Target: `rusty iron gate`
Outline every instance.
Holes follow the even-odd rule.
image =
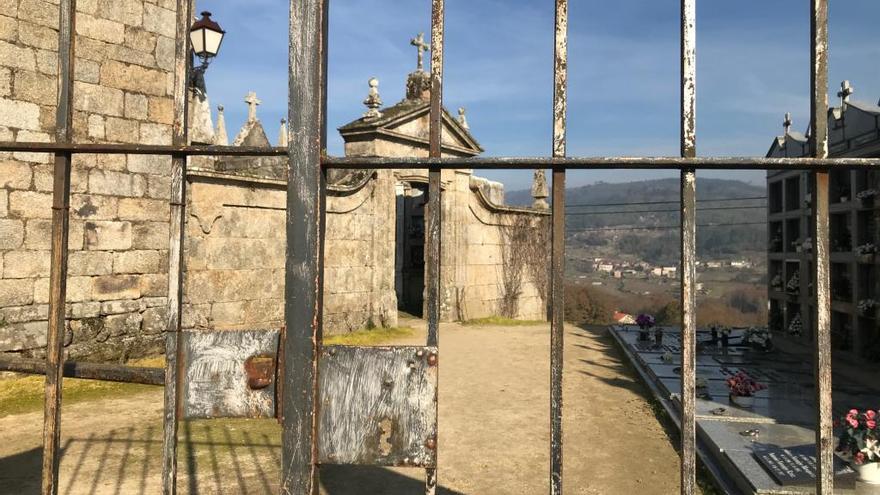
[[[177,429],[181,417],[217,414],[190,400],[192,383],[183,377],[195,348],[240,345],[240,340],[224,344],[222,335],[197,345],[180,327],[186,162],[187,156],[289,156],[285,331],[259,334],[261,342],[229,358],[240,364],[239,376],[248,386],[238,393],[257,395],[252,409],[226,411],[234,415],[279,416],[283,426],[281,494],[309,495],[315,490],[319,465],[329,463],[422,466],[426,471],[425,493],[436,493],[438,449],[436,403],[439,355],[440,171],[444,169],[552,169],[551,346],[550,391],[550,494],[563,493],[562,405],[563,293],[565,178],[567,169],[668,169],[681,171],[682,359],[681,494],[694,494],[697,449],[695,431],[695,174],[698,169],[758,170],[801,169],[813,171],[817,191],[811,220],[815,228],[815,347],[817,494],[830,495],[833,490],[831,391],[828,169],[880,167],[880,159],[829,159],[827,126],[828,0],[811,0],[811,158],[706,158],[696,156],[695,75],[696,59],[695,0],[681,0],[681,157],[566,157],[567,49],[568,0],[556,0],[552,153],[550,157],[464,159],[441,157],[441,118],[444,41],[444,0],[432,0],[431,59],[430,155],[427,159],[371,158],[337,158],[326,156],[328,0],[290,0],[289,148],[196,147],[187,145],[187,83],[191,69],[188,29],[191,16],[191,0],[177,0],[173,141],[171,146],[72,143],[72,124],[75,0],[60,0],[58,105],[55,143],[2,142],[0,151],[47,152],[55,155],[48,348],[46,363],[2,359],[0,369],[46,374],[43,467],[43,494],[58,493],[61,376],[72,376],[156,384],[165,383],[163,489],[166,494],[176,493]],[[63,362],[62,358],[71,156],[75,153],[171,155],[172,159],[171,227],[166,367],[165,371]],[[323,346],[321,325],[325,172],[330,169],[428,168],[429,172],[429,207],[427,217],[426,285],[428,334],[426,346],[375,348]]]

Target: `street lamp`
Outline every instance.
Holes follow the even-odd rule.
[[[218,23],[212,20],[210,11],[201,12],[202,18],[193,23],[190,29],[190,38],[192,45],[193,54],[201,60],[201,66],[195,68],[196,71],[203,73],[213,57],[217,55],[225,33]]]

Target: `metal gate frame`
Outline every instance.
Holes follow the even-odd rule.
[[[566,157],[567,53],[568,0],[556,0],[552,157],[462,159],[441,157],[441,121],[445,0],[432,0],[430,150],[428,159],[372,158],[334,158],[326,155],[327,51],[329,0],[290,0],[289,105],[290,138],[288,148],[199,147],[187,145],[187,83],[191,69],[188,29],[191,16],[191,0],[177,0],[173,141],[171,147],[128,144],[78,144],[72,142],[72,105],[76,0],[60,0],[58,108],[54,143],[0,142],[0,152],[52,152],[55,156],[53,199],[49,326],[46,367],[43,468],[43,494],[58,493],[61,375],[82,376],[129,381],[146,380],[134,367],[112,372],[66,365],[62,360],[71,156],[76,153],[171,155],[172,159],[171,223],[167,362],[165,374],[163,493],[175,494],[177,429],[180,416],[180,323],[186,164],[187,156],[289,156],[286,282],[286,334],[283,339],[285,381],[282,392],[283,445],[281,494],[309,495],[316,489],[317,467],[316,406],[318,359],[322,346],[323,241],[327,169],[365,169],[429,168],[426,274],[429,347],[438,345],[440,236],[440,171],[444,169],[553,169],[553,188],[551,282],[550,494],[562,494],[562,382],[565,176],[568,169],[660,169],[681,171],[682,359],[681,494],[690,495],[695,491],[696,452],[695,395],[695,186],[697,169],[755,170],[800,169],[813,171],[817,185],[812,220],[816,232],[814,373],[816,388],[816,447],[818,454],[817,494],[833,494],[833,457],[831,379],[828,175],[829,168],[880,168],[880,159],[829,159],[827,123],[828,0],[811,0],[811,158],[708,158],[696,156],[695,74],[696,60],[696,0],[681,0],[681,157]],[[426,472],[426,493],[434,494],[437,483],[436,468]]]

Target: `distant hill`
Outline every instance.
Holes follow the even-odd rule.
[[[571,247],[589,247],[589,251],[596,256],[612,254],[616,256],[624,255],[654,263],[674,263],[679,259],[679,178],[671,178],[623,183],[600,183],[568,189],[566,193],[567,214],[566,218],[567,242]],[[737,199],[738,198],[763,198],[766,194],[766,188],[735,180],[702,178],[697,180],[697,233],[698,255],[715,258],[732,257],[763,251],[766,245],[766,199]],[[519,205],[531,204],[530,190],[510,191],[505,196],[508,204]]]

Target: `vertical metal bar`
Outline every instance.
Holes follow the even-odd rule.
[[[284,387],[282,413],[282,468],[281,493],[292,495],[311,495],[316,488],[317,461],[316,408],[318,351],[321,344],[322,316],[321,304],[323,247],[321,233],[323,228],[322,173],[320,164],[324,136],[325,68],[326,58],[327,0],[290,0],[289,51],[289,171],[287,201],[287,237],[285,293],[285,313],[286,329],[284,353]]]
[[[563,443],[562,426],[563,404],[562,388],[564,329],[564,283],[565,233],[565,183],[566,173],[564,168],[554,167],[552,178],[552,229],[551,252],[551,323],[550,416],[551,434],[550,457],[550,494],[559,495],[563,493]],[[561,158],[566,156],[567,69],[568,0],[557,0],[555,11],[554,57],[553,126],[553,158]]]
[[[65,320],[66,281],[67,277],[71,152],[55,153],[53,188],[49,323],[47,337],[47,355],[44,403],[44,418],[42,472],[42,494],[54,495],[58,492],[59,457],[63,354],[63,341]],[[74,42],[76,0],[61,0],[60,7],[58,64],[59,68],[58,93],[58,103],[56,111],[56,142],[69,143],[72,136],[72,101],[75,41]]]
[[[442,214],[441,169],[432,167],[429,171],[429,180],[428,201],[425,220],[426,226],[426,241],[425,276],[428,326],[427,331],[427,346],[439,346],[439,333],[441,274],[440,270],[441,260],[441,230]],[[429,157],[438,158],[442,156],[442,125],[444,34],[445,8],[444,0],[432,0],[431,47],[431,89],[429,126]],[[426,468],[425,491],[427,495],[435,495],[437,483],[437,468]]]
[[[163,494],[170,495],[176,494],[177,466],[178,428],[182,413],[181,383],[184,363],[181,354],[181,319],[183,284],[184,258],[183,242],[185,225],[186,155],[173,155],[172,160],[172,170],[170,200],[169,272],[166,332],[166,356],[163,424]],[[189,30],[191,19],[191,0],[178,0],[176,8],[176,33],[173,95],[174,117],[172,129],[172,144],[178,146],[188,145],[188,84],[191,64]]]
[[[682,319],[681,331],[682,343],[681,351],[682,367],[681,393],[682,407],[681,430],[681,494],[686,495],[695,494],[696,474],[695,370],[696,363],[696,300],[695,296],[696,270],[696,180],[694,168],[681,170],[680,200],[681,204],[681,265],[682,281],[681,285]],[[681,157],[686,158],[696,158],[696,0],[682,0],[681,5]]]
[[[440,276],[440,239],[441,195],[440,186],[441,172],[439,168],[431,168],[429,172],[428,208],[426,222],[427,237],[426,274],[426,290],[428,325],[427,346],[436,346],[438,342]],[[431,92],[430,107],[430,144],[429,157],[437,158],[442,156],[442,97],[444,22],[444,0],[432,0]]]
[[[816,494],[831,495],[833,491],[833,475],[832,391],[830,318],[831,312],[830,277],[829,177],[827,171],[815,172],[815,183],[812,218],[815,230],[815,253],[814,266],[815,294],[814,319],[815,323],[814,342],[814,368],[816,387],[816,439],[817,463]],[[815,158],[827,158],[829,153],[827,121],[828,101],[828,54],[828,0],[811,0],[811,142]]]

